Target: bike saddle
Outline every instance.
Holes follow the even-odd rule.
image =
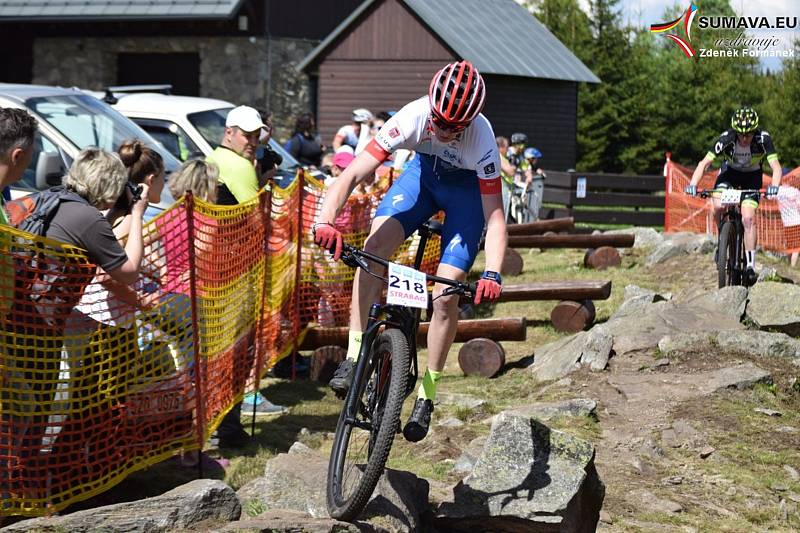
[[[421,234],[426,231],[428,235],[435,234],[441,236],[443,227],[442,223],[434,219],[430,219],[422,224],[419,230]]]

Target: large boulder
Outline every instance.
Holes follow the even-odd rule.
[[[785,334],[750,330],[740,330],[738,331],[714,332],[705,332],[685,335],[677,334],[664,337],[660,340],[658,345],[661,352],[665,355],[690,352],[699,353],[705,352],[715,348],[728,353],[740,353],[755,357],[784,357],[796,359],[800,359],[800,341]]]
[[[535,350],[534,357],[534,362],[530,367],[530,371],[538,380],[545,381],[561,378],[579,367],[581,363],[588,365],[594,371],[603,370],[606,366],[611,354],[613,338],[601,323],[586,332],[581,332],[555,341]]]
[[[688,300],[687,304],[700,307],[709,311],[716,312],[728,315],[737,320],[741,320],[744,315],[748,297],[748,289],[742,286],[729,286],[713,291],[709,291],[696,296]]]
[[[256,517],[228,523],[220,528],[213,529],[214,533],[295,533],[299,532],[308,533],[381,533],[390,531],[384,528],[375,527],[364,522],[350,523],[332,519],[312,518],[305,513],[285,510],[275,510],[260,514]]]
[[[594,532],[597,524],[605,490],[597,474],[594,463],[595,450],[592,444],[565,433],[551,429],[530,417],[503,411],[495,420],[483,451],[471,473],[454,487],[452,500],[443,502],[438,508],[435,526],[447,531],[479,531],[510,532],[527,531]]]
[[[314,518],[328,518],[326,491],[328,459],[317,453],[282,453],[267,461],[263,477],[253,480],[241,488],[237,493],[243,505],[261,505],[266,510],[273,511],[282,509],[298,511]],[[381,517],[381,522],[397,530],[420,530],[422,517],[428,506],[428,482],[408,472],[386,469],[366,507],[359,518],[365,520],[375,517]]]
[[[2,529],[5,532],[18,532],[37,531],[54,533],[64,531],[75,533],[103,531],[116,531],[150,533],[164,532],[191,528],[202,521],[214,521],[227,522],[240,519],[241,507],[234,491],[222,481],[200,478],[155,497],[79,511],[62,516],[39,518],[18,522]]]
[[[711,235],[683,232],[679,233],[664,234],[664,240],[651,252],[646,261],[646,266],[652,266],[663,262],[670,258],[685,254],[704,253],[709,253],[714,250],[716,243],[715,239]]]
[[[706,309],[698,306],[667,301],[653,303],[640,310],[633,321],[629,316],[615,318],[605,323],[605,327],[613,337],[613,351],[618,355],[636,350],[654,348],[662,338],[669,335],[711,331],[733,331],[745,328],[737,319],[726,313]]]
[[[793,336],[800,336],[800,286],[792,284],[773,282],[760,282],[750,288],[749,299],[746,310],[746,314],[759,328],[777,330]]]
[[[633,228],[628,228],[604,231],[605,234],[630,234],[635,235],[634,248],[654,247],[661,243],[664,239],[663,234],[650,227],[631,227]]]

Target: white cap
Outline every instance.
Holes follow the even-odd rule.
[[[252,132],[266,127],[259,112],[254,108],[247,106],[237,106],[228,113],[226,120],[226,127],[237,127],[246,132]]]
[[[354,154],[354,150],[352,146],[344,144],[343,144],[334,152],[338,154],[342,152],[344,152],[355,155]]]
[[[359,123],[365,123],[372,119],[374,115],[367,109],[363,108],[353,109],[353,121]]]

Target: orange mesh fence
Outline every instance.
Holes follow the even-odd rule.
[[[755,215],[759,245],[766,249],[787,253],[800,250],[800,167],[782,177],[779,193],[776,200],[762,199]],[[684,188],[689,185],[693,171],[668,159],[665,168],[666,177],[665,232],[679,232],[684,231],[716,235],[717,229],[713,214],[713,205],[711,199],[704,199],[683,194]],[[716,180],[718,171],[707,171],[698,184],[698,189],[712,189]],[[764,174],[762,180],[764,189],[771,184],[771,178]]]
[[[343,325],[347,323],[354,270],[334,262],[314,244],[310,230],[324,198],[325,185],[302,172],[286,189],[267,190],[251,202],[234,206],[215,206],[190,197],[182,199],[145,226],[145,257],[137,283],[122,287],[89,262],[81,250],[4,227],[0,233],[0,497],[0,515],[42,515],[107,490],[132,472],[184,450],[198,449],[233,406],[280,359],[293,352],[310,325]],[[352,196],[336,221],[349,243],[362,246],[376,208],[392,180],[388,174],[371,189]],[[412,236],[392,259],[403,264],[413,263],[418,240]],[[440,241],[431,239],[422,267],[431,273],[438,263]]]

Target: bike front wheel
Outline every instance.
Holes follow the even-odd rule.
[[[719,234],[717,259],[718,281],[718,287],[721,288],[732,285],[737,285],[741,282],[736,278],[739,278],[737,261],[736,238],[736,231],[733,223],[729,221],[725,221],[721,226]]]
[[[398,329],[387,329],[376,340],[363,374],[355,377],[338,422],[328,467],[327,498],[328,511],[333,518],[349,521],[355,519],[367,504],[383,472],[396,433],[400,423],[400,414],[405,396],[410,364],[410,349],[405,335]],[[347,406],[351,395],[356,395],[356,410],[351,420],[347,413]]]

